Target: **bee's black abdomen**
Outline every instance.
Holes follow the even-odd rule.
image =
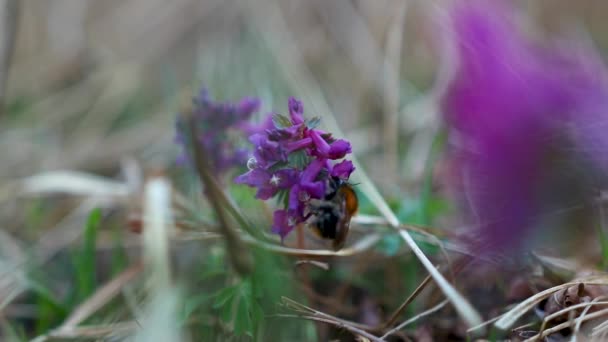
[[[315,223],[319,230],[319,232],[323,238],[331,239],[335,239],[337,234],[336,229],[338,222],[340,218],[336,212],[335,214],[335,208],[330,205],[323,205],[318,208],[317,211]]]
[[[338,217],[334,215],[324,214],[320,219],[318,225],[320,229],[322,237],[332,239],[336,238],[336,226],[338,222]]]

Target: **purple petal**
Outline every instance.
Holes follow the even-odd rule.
[[[279,180],[277,187],[281,189],[285,189],[290,188],[295,185],[300,177],[300,172],[294,169],[284,169],[276,172],[275,174]]]
[[[286,146],[286,150],[290,153],[294,151],[309,147],[311,146],[313,142],[311,138],[305,138],[293,142],[289,142]]]
[[[260,123],[243,122],[239,127],[246,135],[250,136],[256,134],[262,133],[269,129],[274,129],[274,124],[272,120],[272,115],[267,115],[265,119]]]
[[[289,111],[292,122],[295,125],[300,124],[304,122],[303,114],[303,110],[304,111],[302,102],[292,97],[290,97],[288,103]]]
[[[289,225],[289,216],[287,210],[276,210],[273,215],[273,219],[272,232],[276,234],[280,235],[281,239],[284,239],[286,235],[288,235],[294,227]]]
[[[301,178],[302,182],[313,182],[325,164],[325,160],[316,158],[312,160],[312,161],[306,168],[302,173]]]
[[[275,186],[271,186],[270,185],[266,186],[260,187],[256,193],[255,198],[263,200],[267,200],[275,196],[279,189]]]
[[[261,104],[261,102],[259,99],[251,97],[246,97],[248,98],[243,98],[238,105],[238,111],[243,114],[243,119],[247,119],[250,117],[252,113],[256,112],[259,108]]]
[[[337,177],[342,179],[345,180],[349,178],[351,174],[355,169],[354,165],[353,164],[350,160],[343,160],[343,161],[334,165],[330,173],[332,177]]]
[[[264,133],[254,133],[256,134],[252,134],[249,138],[249,140],[255,147],[259,146],[265,141],[268,139],[267,135]]]
[[[311,137],[316,148],[316,154],[322,157],[327,157],[329,153],[330,149],[330,145],[321,137],[318,131],[314,130],[310,130],[309,132],[309,136]]]
[[[303,213],[304,204],[301,200],[301,189],[300,185],[295,185],[291,190],[289,194],[288,207],[289,211],[291,212],[293,216],[299,217],[304,214]]]
[[[176,164],[180,166],[184,166],[189,164],[190,162],[188,155],[184,152],[179,154],[176,159]]]
[[[302,134],[304,127],[302,123],[297,125],[293,125],[289,127],[281,128],[277,128],[266,130],[270,140],[281,140],[296,139],[302,136]]]
[[[315,182],[303,182],[301,185],[302,189],[312,198],[320,199],[324,197],[325,195],[326,189],[325,182],[319,181]]]
[[[265,133],[259,133],[251,136],[250,139],[254,146],[254,156],[261,167],[266,167],[280,161],[286,160],[286,153],[279,143],[280,142],[274,141],[270,141]]]
[[[328,153],[329,158],[334,160],[343,158],[346,154],[351,153],[351,146],[349,142],[345,140],[341,139],[334,141],[330,146],[330,149]]]
[[[244,184],[248,185],[252,187],[260,187],[268,183],[271,177],[270,173],[265,170],[258,168],[256,168],[236,177],[233,181],[237,184]]]

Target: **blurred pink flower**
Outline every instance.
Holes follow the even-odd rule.
[[[543,182],[557,173],[546,162],[549,155],[557,148],[564,152],[576,150],[596,167],[608,171],[608,136],[604,126],[608,121],[608,88],[605,68],[594,51],[571,42],[549,45],[535,44],[519,30],[514,21],[518,13],[511,2],[483,0],[459,1],[451,10],[452,28],[458,61],[458,69],[442,100],[442,107],[449,130],[452,156],[461,178],[460,188],[465,194],[480,231],[480,241],[484,249],[519,247],[528,230],[535,225],[543,206]],[[556,145],[557,138],[565,138],[566,144]]]

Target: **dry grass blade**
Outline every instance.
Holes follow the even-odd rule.
[[[123,338],[129,335],[139,327],[137,322],[122,322],[118,323],[114,323],[105,325],[96,325],[76,327],[68,331],[54,332],[40,336],[30,341],[33,342],[41,342],[53,339],[74,339],[78,340],[87,339],[94,339],[114,337],[117,338]]]
[[[170,205],[171,191],[171,187],[167,180],[163,178],[157,178],[149,181],[145,187],[144,210],[144,222],[145,226],[143,231],[144,253],[144,260],[149,279],[148,278],[152,293],[156,292],[160,292],[170,287],[169,244],[167,227],[171,212]]]
[[[287,79],[296,90],[301,90],[302,97],[311,99],[314,111],[329,114],[325,116],[327,126],[338,136],[344,136],[331,113],[329,106],[324,100],[319,86],[302,62],[301,55],[287,25],[281,15],[277,1],[260,6],[250,6],[261,32],[265,35],[266,40],[273,52],[277,54],[276,59],[285,74]],[[441,290],[452,303],[459,314],[468,326],[479,325],[482,321],[480,315],[464,297],[441,275],[419,247],[407,231],[400,231],[401,236],[431,275]],[[399,230],[400,223],[384,199],[366,174],[361,164],[353,156],[352,160],[357,170],[353,181],[361,183],[359,187],[387,220],[394,229]],[[272,36],[267,35],[268,32],[273,32]],[[260,13],[263,7],[265,13]]]
[[[384,127],[383,131],[385,154],[385,162],[390,176],[394,178],[397,174],[398,170],[399,122],[399,109],[401,84],[400,83],[401,56],[405,19],[407,11],[408,1],[402,1],[398,5],[393,23],[389,29],[386,46],[386,55],[384,61],[384,82],[383,86],[384,100]]]
[[[282,297],[282,301],[286,308],[288,308],[302,314],[303,315],[276,315],[280,317],[288,317],[305,319],[327,323],[346,330],[357,336],[361,336],[370,340],[371,341],[385,341],[382,339],[369,333],[364,330],[372,330],[372,327],[365,326],[354,322],[347,321],[311,308],[286,297]]]
[[[60,332],[71,330],[76,326],[85,320],[106,304],[113,298],[120,293],[123,286],[136,278],[140,274],[143,269],[143,264],[139,262],[126,269],[113,279],[100,288],[90,297],[76,308],[72,312],[57,331]]]
[[[608,309],[604,309],[592,313],[588,315],[574,319],[555,326],[549,329],[545,330],[538,334],[524,341],[525,342],[529,342],[536,341],[547,336],[566,328],[571,327],[574,325],[579,323],[579,321],[583,322],[603,316],[608,315]]]
[[[6,85],[8,78],[9,67],[13,53],[17,28],[17,23],[19,16],[19,0],[0,0],[0,117],[4,116],[3,115],[4,99],[6,90]]]
[[[75,309],[59,328],[53,330],[47,334],[35,338],[34,341],[45,341],[51,338],[73,338],[96,337],[102,335],[109,334],[103,328],[101,333],[97,328],[87,327],[76,327],[81,323],[97,311],[118,294],[124,285],[134,279],[143,269],[143,264],[138,262],[124,271],[112,280],[99,289],[89,298]],[[131,326],[127,331],[133,330]],[[87,335],[92,333],[93,336]]]
[[[396,327],[390,330],[380,338],[385,339],[389,336],[422,318],[427,316],[440,310],[447,304],[448,304],[448,300],[445,300],[431,308],[422,312],[407,320],[403,322]]]
[[[142,321],[142,328],[134,338],[135,341],[148,341],[152,340],[163,341],[181,341],[176,309],[178,297],[172,285],[169,255],[169,235],[167,230],[171,220],[171,186],[165,178],[156,178],[149,181],[145,186],[144,199],[144,228],[143,232],[144,250],[144,264],[147,275],[148,301],[144,319]]]
[[[579,317],[579,319],[575,326],[574,331],[573,329],[572,335],[571,342],[576,342],[577,340],[577,336],[579,332],[584,318],[592,307],[592,306],[596,305],[600,303],[604,304],[608,304],[608,302],[599,302],[603,299],[606,299],[606,296],[600,296],[595,298],[594,298],[592,302],[590,303],[585,303],[587,304]]]
[[[556,318],[563,315],[568,314],[574,314],[576,309],[577,310],[581,308],[587,309],[595,305],[603,305],[608,304],[608,302],[592,302],[588,303],[582,303],[570,306],[565,308],[545,317],[543,321],[539,330],[539,334],[542,334],[546,327],[547,323]],[[519,328],[513,330],[520,330]]]
[[[592,276],[594,277],[583,278],[575,282],[562,284],[535,294],[519,304],[503,315],[495,324],[498,329],[505,330],[509,329],[519,318],[540,302],[554,293],[559,290],[583,283],[586,285],[604,285],[608,284],[608,276]]]
[[[295,266],[310,265],[320,268],[324,270],[328,270],[330,269],[330,265],[328,263],[312,260],[299,260],[295,262]]]
[[[361,239],[351,246],[338,251],[326,250],[317,250],[293,248],[268,243],[251,238],[246,236],[242,237],[242,241],[273,252],[287,255],[308,256],[342,256],[342,257],[355,255],[364,252],[372,247],[381,240],[381,235],[377,234],[372,234]]]
[[[503,316],[501,315],[496,317],[495,317],[484,322],[476,326],[471,327],[467,329],[467,333],[470,333],[481,328],[484,328],[485,330],[485,326],[495,322]]]
[[[110,196],[121,197],[129,194],[129,187],[124,183],[82,172],[66,170],[64,171],[52,171],[43,173],[26,178],[21,181],[21,191],[26,194],[40,194],[61,192],[74,195],[91,196]]]
[[[599,324],[592,329],[592,337],[594,337],[605,333],[608,332],[608,320]]]

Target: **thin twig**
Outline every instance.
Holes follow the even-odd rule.
[[[282,297],[282,301],[285,306],[286,307],[300,313],[312,315],[319,316],[356,327],[356,328],[368,331],[373,331],[375,328],[364,324],[354,322],[342,319],[317,310],[286,297]]]
[[[362,336],[374,341],[384,341],[366,331],[373,331],[373,327],[345,320],[339,318],[311,308],[286,297],[282,297],[282,300],[286,307],[303,314],[304,315],[276,315],[282,317],[290,317],[308,319],[328,323],[343,329],[347,330],[353,334]]]
[[[327,323],[336,327],[341,328],[350,332],[356,336],[361,336],[371,341],[380,342],[384,342],[384,340],[361,329],[359,329],[351,325],[347,324],[342,321],[338,321],[326,318],[305,315],[285,314],[277,314],[269,317],[297,318]]]
[[[422,291],[429,283],[432,278],[431,275],[427,275],[427,276],[419,285],[391,316],[382,327],[384,329],[388,328],[397,320],[399,316],[403,311]],[[472,258],[468,257],[458,263],[453,271],[454,275],[459,272],[473,260]]]
[[[553,313],[544,317],[543,321],[539,330],[539,334],[542,334],[546,327],[547,323],[556,318],[565,314],[571,313],[578,309],[583,308],[588,308],[595,305],[604,305],[608,304],[608,302],[596,302],[582,303],[570,306]]]
[[[295,262],[295,266],[297,267],[308,264],[311,265],[312,265],[327,271],[328,269],[329,271],[330,267],[328,263],[312,260],[299,260]]]
[[[545,330],[538,334],[524,341],[525,342],[531,342],[547,336],[561,330],[572,326],[572,324],[576,324],[580,321],[587,321],[601,316],[608,315],[608,309],[604,309],[599,311],[598,311],[585,316],[585,317],[578,318],[572,321],[565,322],[549,329]]]
[[[396,327],[390,330],[386,333],[380,338],[384,339],[407,326],[417,321],[422,318],[427,316],[440,310],[448,303],[447,299],[429,309],[424,311],[405,321],[400,324]]]
[[[579,317],[580,318],[576,324],[574,329],[572,333],[572,337],[571,342],[576,342],[577,340],[577,335],[580,329],[581,325],[583,321],[583,317],[585,317],[587,313],[595,303],[599,303],[601,299],[606,299],[606,296],[599,296],[595,298],[594,298],[590,304],[585,307]],[[602,302],[607,304],[608,304],[608,302]]]
[[[507,330],[523,315],[534,307],[538,303],[559,290],[573,286],[577,286],[581,283],[588,285],[604,285],[608,284],[608,277],[604,275],[600,276],[593,276],[582,278],[572,282],[562,284],[540,292],[523,301],[504,314],[495,324],[496,327],[501,330]]]

